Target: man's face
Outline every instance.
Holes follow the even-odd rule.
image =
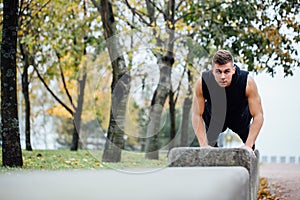
[[[213,67],[213,74],[214,76],[216,81],[220,87],[228,87],[231,83],[233,74],[235,73],[236,69],[233,64],[234,63],[231,62],[221,65],[215,63]]]

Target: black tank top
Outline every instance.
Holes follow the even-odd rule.
[[[252,118],[249,110],[248,101],[246,95],[246,88],[248,76],[249,72],[240,69],[239,67],[235,65],[236,71],[232,78],[230,86],[223,88],[218,85],[211,70],[206,72],[202,72],[202,89],[203,95],[205,99],[205,107],[203,116],[206,126],[211,126],[213,123],[213,127],[209,128],[211,132],[214,132],[213,136],[223,131],[228,127],[235,132],[240,135],[243,141],[247,138],[250,122]]]

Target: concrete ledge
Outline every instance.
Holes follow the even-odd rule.
[[[257,194],[259,183],[259,161],[259,152],[257,149],[255,152],[256,156],[253,155],[246,150],[239,148],[199,148],[183,147],[172,149],[169,154],[169,167],[179,167],[212,166],[240,166],[245,168],[248,170],[250,177],[250,183],[249,192],[251,200],[257,199]]]
[[[73,171],[49,172],[11,173],[13,174],[0,175],[0,195],[1,199],[18,200],[79,200],[154,200],[197,200],[201,199],[208,200],[249,200],[249,192],[247,189],[249,186],[249,175],[247,170],[242,167],[178,167],[173,167],[164,169],[152,173],[142,174],[127,174],[112,170],[94,171]]]

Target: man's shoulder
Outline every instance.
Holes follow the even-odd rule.
[[[202,77],[206,82],[207,80],[207,79],[213,75],[212,72],[212,70],[205,70],[207,71],[203,71],[202,73]]]
[[[201,72],[203,73],[201,74],[207,74],[212,73],[212,70],[206,70]]]
[[[237,65],[235,63],[235,66],[237,70],[239,73],[239,74],[244,75],[248,75],[249,73],[250,72],[244,69],[242,69]]]
[[[241,74],[243,74],[248,75],[249,73],[249,71],[245,70],[240,70]]]

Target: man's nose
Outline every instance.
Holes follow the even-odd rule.
[[[221,73],[221,78],[224,79],[225,78],[225,74],[223,73]]]

